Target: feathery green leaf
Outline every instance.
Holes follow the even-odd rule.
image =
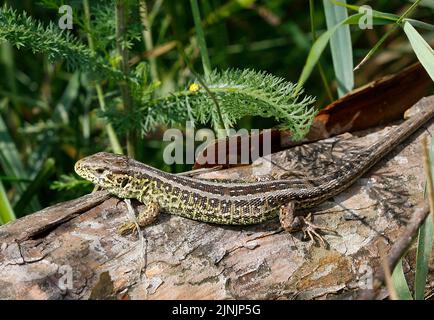
[[[272,117],[281,122],[282,126],[292,131],[294,139],[301,139],[309,129],[316,112],[312,105],[315,99],[309,96],[302,96],[302,90],[296,93],[295,89],[296,85],[281,78],[266,73],[248,69],[246,70],[227,70],[222,72],[214,71],[205,81],[208,88],[215,96],[221,106],[225,123],[229,127],[233,126],[238,120],[245,116],[253,116]],[[214,104],[208,93],[199,84],[194,83],[196,90],[189,89],[176,92],[168,96],[146,101],[132,113],[126,113],[113,108],[102,114],[108,117],[116,128],[124,130],[133,125],[139,128],[143,134],[160,125],[174,126],[182,124],[189,119],[205,124],[211,122],[218,117]]]
[[[71,33],[60,29],[55,24],[51,23],[47,26],[43,26],[42,23],[36,21],[24,12],[21,14],[5,5],[0,10],[0,43],[5,41],[10,43],[19,49],[23,47],[31,49],[33,53],[43,53],[47,55],[48,59],[52,62],[58,61],[62,59],[66,61],[68,67],[73,70],[79,69],[90,73],[102,77],[120,80],[124,78],[121,72],[113,68],[101,58],[97,56],[84,45],[77,40]]]

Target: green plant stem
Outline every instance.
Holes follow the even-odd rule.
[[[432,235],[434,224],[434,199],[433,164],[433,160],[431,156],[432,154],[433,142],[431,142],[431,153],[428,147],[428,139],[425,137],[422,142],[424,167],[426,179],[424,196],[427,196],[430,208],[430,215],[425,220],[419,229],[417,250],[416,257],[416,270],[414,286],[415,290],[415,300],[424,300],[424,290],[426,283],[433,243],[433,235]]]
[[[199,8],[197,0],[190,0],[193,15],[196,32],[198,44],[201,55],[204,72],[206,79],[211,72],[211,65],[206,44],[206,42],[202,26]]]
[[[398,300],[411,300],[413,299],[404,274],[402,265],[403,263],[403,258],[401,258],[396,265],[392,273],[392,284],[396,292]]]
[[[126,36],[126,19],[127,9],[125,0],[116,0],[116,44],[117,52],[119,56],[120,60],[120,67],[121,71],[124,75],[126,80],[119,81],[119,86],[124,106],[124,109],[128,112],[133,112],[133,103],[130,90],[128,81],[127,79],[129,74],[128,55],[128,51],[124,45],[124,40]],[[136,136],[134,130],[130,130],[127,133],[127,152],[129,156],[134,158],[135,154],[135,146]]]
[[[12,45],[6,42],[0,44],[0,62],[4,65],[5,69],[4,74],[6,79],[6,82],[13,96],[17,96],[17,91],[15,75],[15,66]],[[17,107],[17,103],[16,99],[12,98],[11,101],[15,109]]]
[[[123,151],[116,133],[113,127],[109,122],[105,126],[110,143],[112,149],[114,153],[119,154],[123,154]],[[106,110],[106,106],[102,87],[99,83],[95,85],[98,100],[101,110],[104,111]]]
[[[431,255],[433,244],[432,242],[433,238],[433,221],[432,214],[430,214],[419,229],[418,234],[418,240],[416,256],[416,268],[414,284],[414,300],[423,300],[424,296],[427,278],[429,267],[429,263]]]
[[[215,121],[215,127],[218,129],[223,129],[224,133],[225,133],[223,137],[219,135],[221,131],[222,130],[217,131],[218,136],[222,138],[229,135],[229,129],[226,125],[224,121],[220,106],[217,99],[214,94],[208,87],[199,74],[196,73],[186,54],[185,53],[184,48],[179,44],[180,48],[180,52],[185,62],[190,70],[196,78],[198,81],[203,87],[213,102],[216,107],[218,117],[218,121]]]
[[[0,113],[0,164],[2,168],[5,175],[13,177],[22,178],[29,178],[29,173],[22,162],[18,149],[3,118]],[[15,194],[12,200],[12,204],[20,197],[26,188],[27,185],[23,182],[18,182],[18,181],[13,184],[15,190]],[[33,211],[37,211],[41,208],[39,203],[36,198],[30,202],[30,207]],[[7,103],[7,100],[4,102]]]
[[[334,98],[331,90],[329,86],[327,78],[323,67],[321,61],[318,61],[318,68],[320,75],[322,81],[328,97],[330,102],[334,102]],[[314,16],[314,2],[313,0],[309,0],[310,14],[311,34],[313,43],[317,40],[316,34],[316,30]]]
[[[228,136],[229,131],[224,122],[222,115],[220,111],[221,109],[217,99],[202,79],[198,74],[195,74],[196,77],[199,82],[203,87],[212,100],[218,111],[218,119],[220,124],[220,128],[224,129],[225,133],[225,136]],[[193,73],[195,72],[191,69]]]
[[[205,38],[204,33],[202,26],[199,8],[197,0],[190,0],[194,21],[196,32],[196,36],[201,56],[204,71],[205,79],[207,79],[211,73],[211,65],[209,57]],[[211,99],[213,100],[216,107],[217,112],[218,116],[218,121],[215,121],[215,127],[218,129],[225,129],[223,130],[217,130],[218,136],[223,138],[223,136],[220,136],[220,132],[225,132],[225,137],[229,131],[225,124],[220,106],[215,97],[211,95]],[[203,81],[198,77],[199,82],[203,85]],[[211,92],[204,86],[205,90],[209,93]],[[190,70],[194,70],[191,67]]]
[[[354,69],[354,71],[358,70],[378,49],[391,34],[396,30],[398,26],[401,26],[401,24],[404,18],[405,18],[412,13],[412,12],[417,6],[421,1],[422,0],[416,0],[399,18],[396,22],[394,26],[386,32],[374,46],[362,60]]]
[[[152,22],[149,17],[146,2],[145,0],[140,0],[140,16],[142,24],[144,28],[142,34],[146,49],[148,52],[154,48],[153,43],[151,28],[152,28]],[[148,59],[149,61],[151,77],[154,82],[159,80],[156,58],[151,55]],[[156,5],[158,4],[154,4],[154,6]]]
[[[6,193],[6,190],[4,189],[2,181],[0,181],[0,225],[7,223],[16,219],[15,215],[9,200]]]
[[[123,154],[122,148],[119,142],[119,140],[114,129],[110,123],[108,123],[104,126],[108,135],[111,147],[114,153]],[[88,0],[83,0],[83,4],[85,15],[85,23],[87,31],[87,35],[88,45],[91,51],[95,53],[95,48],[94,44],[93,39],[90,32],[90,9]],[[102,86],[98,83],[96,83],[95,86],[97,94],[99,105],[102,111],[106,111],[106,106]]]
[[[54,173],[55,166],[55,162],[52,158],[48,158],[44,163],[39,171],[31,183],[27,187],[27,188],[21,196],[19,200],[14,206],[14,210],[18,217],[24,216],[23,211],[28,205],[30,201],[41,187],[42,184],[47,181],[50,175]]]

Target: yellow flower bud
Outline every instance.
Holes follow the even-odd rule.
[[[192,92],[196,92],[200,89],[200,85],[196,83],[192,83],[189,87],[189,91]]]

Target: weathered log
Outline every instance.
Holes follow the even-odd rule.
[[[253,298],[278,299],[343,298],[354,297],[359,289],[370,289],[373,272],[380,267],[378,244],[383,242],[387,249],[399,238],[413,212],[414,206],[423,199],[424,177],[420,140],[434,128],[432,121],[344,192],[313,210],[315,223],[336,229],[338,235],[324,235],[330,248],[324,248],[313,242],[303,240],[301,234],[289,234],[280,229],[277,219],[261,225],[245,227],[232,227],[202,223],[163,213],[157,222],[143,230],[145,255],[142,260],[142,247],[137,235],[121,236],[116,233],[117,228],[128,219],[125,202],[101,191],[45,209],[0,227],[0,299],[85,299],[89,298],[174,299],[224,299]],[[341,156],[370,144],[381,136],[384,131],[370,133],[366,131],[354,136],[347,134],[273,154],[271,159],[273,163],[271,174],[259,170],[262,159],[249,166],[202,174],[198,178],[252,181],[283,177],[319,176],[339,169]],[[405,258],[404,268],[407,278],[412,282],[415,256],[413,248]],[[427,294],[433,294],[433,275],[429,274]],[[141,263],[146,263],[141,275],[140,270]]]

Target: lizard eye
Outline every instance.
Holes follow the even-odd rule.
[[[98,174],[102,174],[104,171],[104,169],[100,168],[98,169],[96,169],[96,171]]]
[[[123,179],[121,183],[121,187],[125,187],[128,183],[129,182],[128,179]]]

